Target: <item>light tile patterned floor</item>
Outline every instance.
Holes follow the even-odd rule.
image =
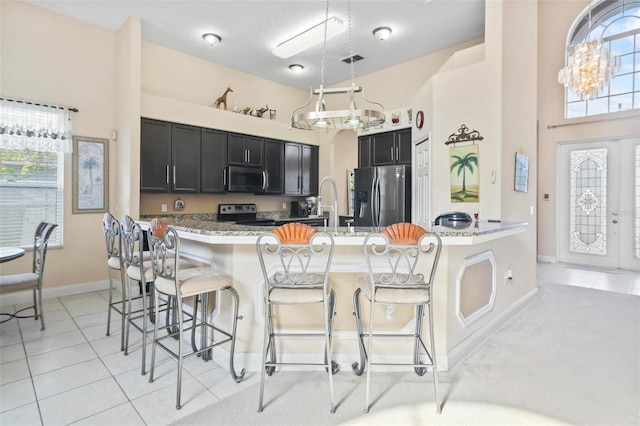
[[[112,316],[111,336],[105,337],[108,292],[102,291],[64,297],[45,301],[47,329],[40,332],[39,322],[32,319],[13,320],[0,325],[0,425],[64,425],[73,423],[84,425],[160,425],[172,422],[258,382],[258,373],[247,373],[242,384],[235,384],[226,370],[212,362],[204,363],[197,357],[187,359],[183,379],[182,410],[175,410],[176,363],[158,350],[156,381],[148,383],[148,374],[141,377],[141,334],[132,329],[129,355],[125,357],[120,350],[120,326],[118,317]],[[640,272],[622,271],[611,273],[573,268],[564,264],[539,263],[537,271],[538,281],[640,295]]]

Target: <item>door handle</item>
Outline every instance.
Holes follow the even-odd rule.
[[[617,224],[618,222],[619,221],[615,219],[611,221],[613,222],[611,223]]]
[[[168,186],[169,182],[169,165],[167,165],[166,168],[166,183]]]
[[[251,151],[247,150],[247,163],[250,163],[250,152]]]
[[[394,150],[393,145],[391,148],[390,146],[391,154],[391,161],[394,161]]]
[[[396,149],[396,156],[395,160],[396,162],[399,161],[399,146],[397,146]]]
[[[263,178],[263,184],[262,189],[265,190],[266,190],[267,182],[267,176],[266,171],[263,170],[262,172]]]
[[[176,167],[174,164],[173,169],[173,184],[175,187],[176,181]]]

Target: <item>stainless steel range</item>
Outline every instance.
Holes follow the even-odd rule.
[[[275,226],[276,222],[272,219],[257,219],[257,208],[255,204],[219,204],[218,209],[218,222],[234,222],[238,224],[249,226]]]

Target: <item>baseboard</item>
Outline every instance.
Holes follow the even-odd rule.
[[[552,256],[539,255],[537,256],[537,260],[538,262],[547,263],[558,263],[557,257],[556,256]]]
[[[43,300],[89,292],[105,290],[109,288],[109,280],[102,280],[100,281],[88,282],[64,286],[48,287],[43,287],[42,292],[42,296]],[[19,304],[32,304],[33,296],[32,289],[18,292],[3,294],[0,302],[0,306],[4,307]]]
[[[521,310],[538,292],[538,288],[536,287],[510,306],[510,307],[493,319],[472,335],[454,347],[447,355],[437,359],[438,363],[438,370],[448,370],[461,361],[483,342],[498,330],[507,321]],[[441,363],[447,363],[441,367]]]

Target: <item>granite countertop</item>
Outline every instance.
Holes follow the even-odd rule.
[[[218,222],[205,215],[175,215],[159,217],[165,222],[179,231],[208,236],[254,237],[273,230],[276,226],[251,226],[239,225],[232,222]],[[465,227],[430,226],[428,230],[436,233],[443,237],[476,237],[508,231],[525,230],[527,222],[492,222],[480,221],[478,222],[471,222]],[[321,231],[326,231],[335,237],[365,237],[372,232],[380,231],[372,227],[339,227],[338,232],[334,232],[330,222],[326,228],[317,228]],[[141,222],[150,221],[151,217],[142,217]]]

